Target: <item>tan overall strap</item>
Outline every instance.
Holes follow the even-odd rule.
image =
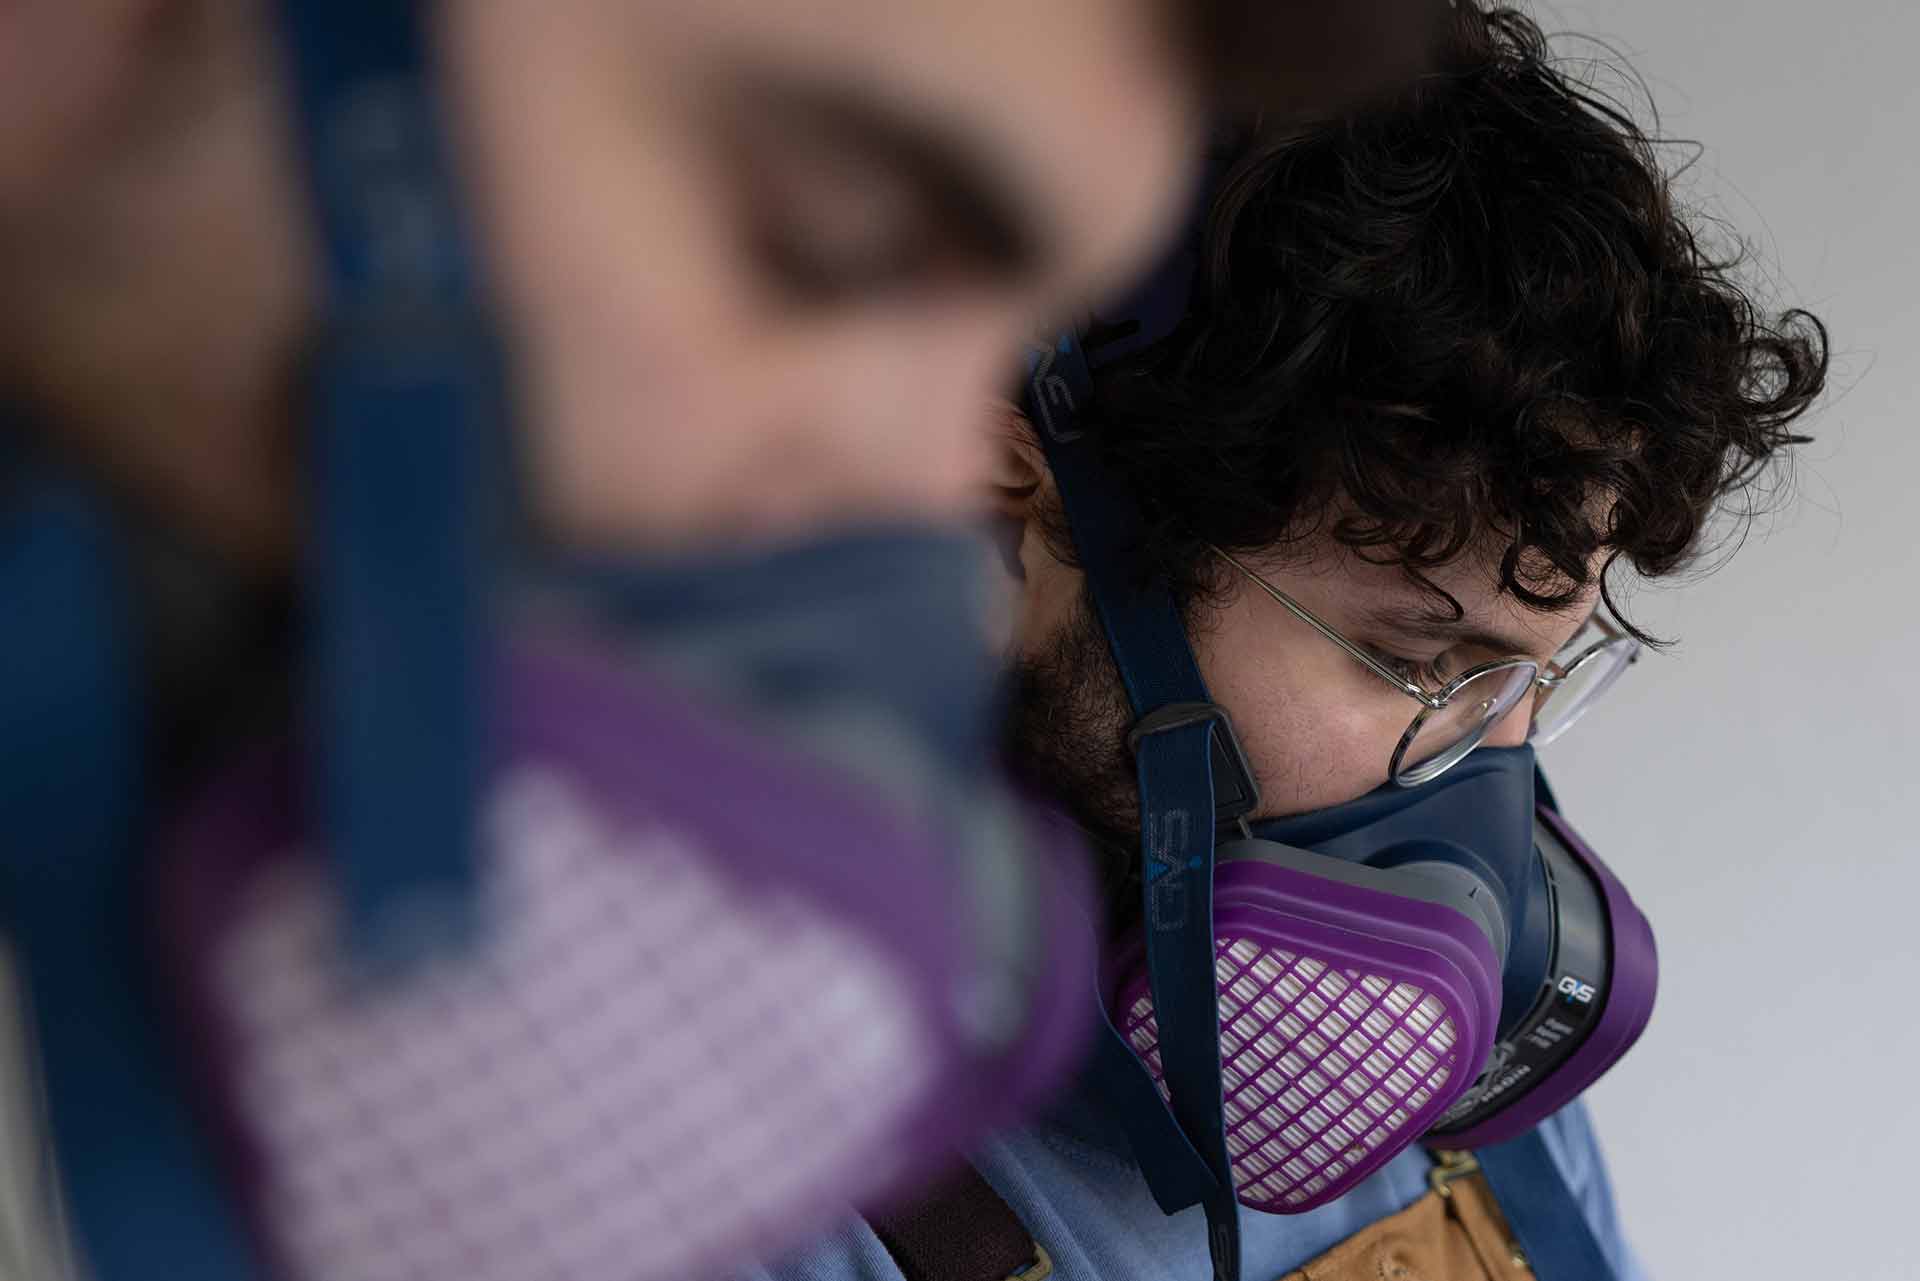
[[[1487,1186],[1469,1154],[1447,1154],[1430,1176],[1431,1190],[1408,1208],[1368,1226],[1301,1268],[1288,1274],[1280,1281],[1531,1281],[1533,1276]]]

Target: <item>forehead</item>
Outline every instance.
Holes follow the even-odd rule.
[[[679,77],[691,91],[712,91],[711,77],[755,66],[789,78],[850,86],[874,102],[896,104],[907,119],[937,124],[973,151],[993,157],[1008,187],[1022,195],[1060,253],[1052,274],[1081,288],[1117,283],[1142,245],[1163,230],[1182,202],[1198,124],[1193,96],[1162,38],[1156,0],[780,0],[625,1],[626,19],[651,73]]]
[[[1411,578],[1399,564],[1387,564],[1323,535],[1281,555],[1263,559],[1310,608],[1323,611],[1330,622],[1356,628],[1388,618],[1449,620],[1454,610],[1442,593],[1459,604],[1461,624],[1513,639],[1517,653],[1550,654],[1570,639],[1593,609],[1600,593],[1599,576],[1607,554],[1600,551],[1589,566],[1589,585],[1553,609],[1537,609],[1516,598],[1501,582],[1502,546],[1473,548],[1451,562],[1421,572],[1428,586]],[[1565,583],[1542,583],[1539,590],[1557,593]]]

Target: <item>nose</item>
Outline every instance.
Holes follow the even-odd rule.
[[[1535,683],[1518,699],[1513,708],[1494,724],[1482,740],[1483,746],[1514,747],[1524,744],[1530,736],[1533,716],[1537,698],[1541,691],[1536,679]]]
[[[975,509],[992,476],[996,425],[995,402],[1003,398],[1018,361],[1022,331],[1014,308],[988,298],[966,298],[899,318],[874,330],[854,361],[848,393],[835,397],[845,417],[829,426],[865,452],[859,467],[868,487],[889,494],[891,502],[928,517],[949,518]]]

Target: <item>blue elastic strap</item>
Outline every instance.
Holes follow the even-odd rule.
[[[498,351],[472,293],[472,255],[443,151],[444,132],[428,82],[423,6],[410,0],[287,0],[286,35],[320,222],[329,292],[324,340],[311,367],[314,522],[305,597],[311,609],[307,741],[314,745],[325,837],[343,893],[355,959],[371,970],[410,960],[449,936],[464,937],[473,926],[475,810],[488,763],[491,569],[497,563],[507,467]]]
[[[1091,394],[1091,379],[1081,347],[1074,337],[1064,336],[1032,361],[1033,402],[1042,441],[1109,644],[1114,654],[1136,718],[1167,705],[1208,702],[1206,689],[1191,651],[1183,621],[1166,585],[1157,579],[1143,581],[1124,567],[1124,554],[1139,534],[1140,518],[1136,501],[1100,462],[1093,444],[1076,422]]]
[[[1518,1138],[1476,1151],[1475,1155],[1506,1220],[1536,1276],[1543,1281],[1614,1281],[1614,1271],[1588,1220],[1585,1212],[1537,1127]]]
[[[1205,1163],[1212,1180],[1203,1203],[1209,1225],[1209,1250],[1216,1278],[1232,1281],[1240,1275],[1239,1222],[1223,1115],[1213,919],[1213,883],[1215,843],[1211,758],[1212,722],[1200,721],[1140,738],[1137,757],[1143,827],[1143,927],[1158,1030],[1161,1061],[1175,1117]]]
[[[1121,1122],[1149,1190],[1162,1212],[1170,1215],[1207,1201],[1220,1186],[1201,1155],[1177,1123],[1150,1076],[1106,1013],[1104,996],[1096,992],[1096,1002],[1104,1023],[1096,1034],[1088,1082],[1097,1091],[1108,1114]]]
[[[100,506],[73,485],[36,479],[9,493],[0,512],[0,773],[0,906],[18,950],[69,1216],[86,1267],[98,1281],[175,1277],[236,1281],[252,1275],[251,1261],[189,1107],[177,1062],[149,1004],[151,973],[139,893],[146,852],[142,678],[129,585],[117,555],[123,540]]]
[[[1141,734],[1136,747],[1140,785],[1148,964],[1160,1036],[1163,1071],[1173,1106],[1153,1106],[1123,1077],[1147,1072],[1108,1022],[1096,1063],[1110,1093],[1130,1094],[1132,1104],[1119,1114],[1162,1210],[1173,1212],[1198,1202],[1205,1207],[1216,1278],[1232,1281],[1239,1275],[1239,1213],[1224,1136],[1211,913],[1214,839],[1213,723],[1200,719]],[[1128,574],[1123,555],[1140,526],[1137,504],[1100,464],[1092,443],[1077,423],[1092,390],[1089,372],[1077,339],[1066,335],[1031,360],[1029,406],[1055,478],[1094,601],[1136,718],[1167,706],[1209,702],[1178,611],[1165,584]]]

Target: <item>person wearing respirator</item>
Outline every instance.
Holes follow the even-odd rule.
[[[1051,1122],[987,1143],[944,1200],[854,1225],[776,1277],[973,1281],[939,1260],[969,1233],[1047,1262],[1059,1277],[1358,1279],[1405,1273],[1449,1281],[1534,1273],[1548,1281],[1636,1277],[1579,1094],[1634,1042],[1652,1009],[1656,970],[1651,930],[1621,884],[1557,811],[1534,757],[1628,674],[1647,640],[1613,604],[1619,570],[1660,578],[1687,563],[1718,507],[1802,439],[1792,429],[1825,383],[1826,332],[1810,314],[1765,315],[1696,240],[1643,133],[1556,70],[1538,27],[1515,11],[1459,4],[1433,73],[1378,110],[1224,146],[1186,245],[1125,301],[1033,357],[1024,415],[1010,420],[998,495],[1020,588],[1010,753],[1030,785],[1062,802],[1101,850],[1113,925],[1099,989],[1108,1024],[1084,1086]]]

